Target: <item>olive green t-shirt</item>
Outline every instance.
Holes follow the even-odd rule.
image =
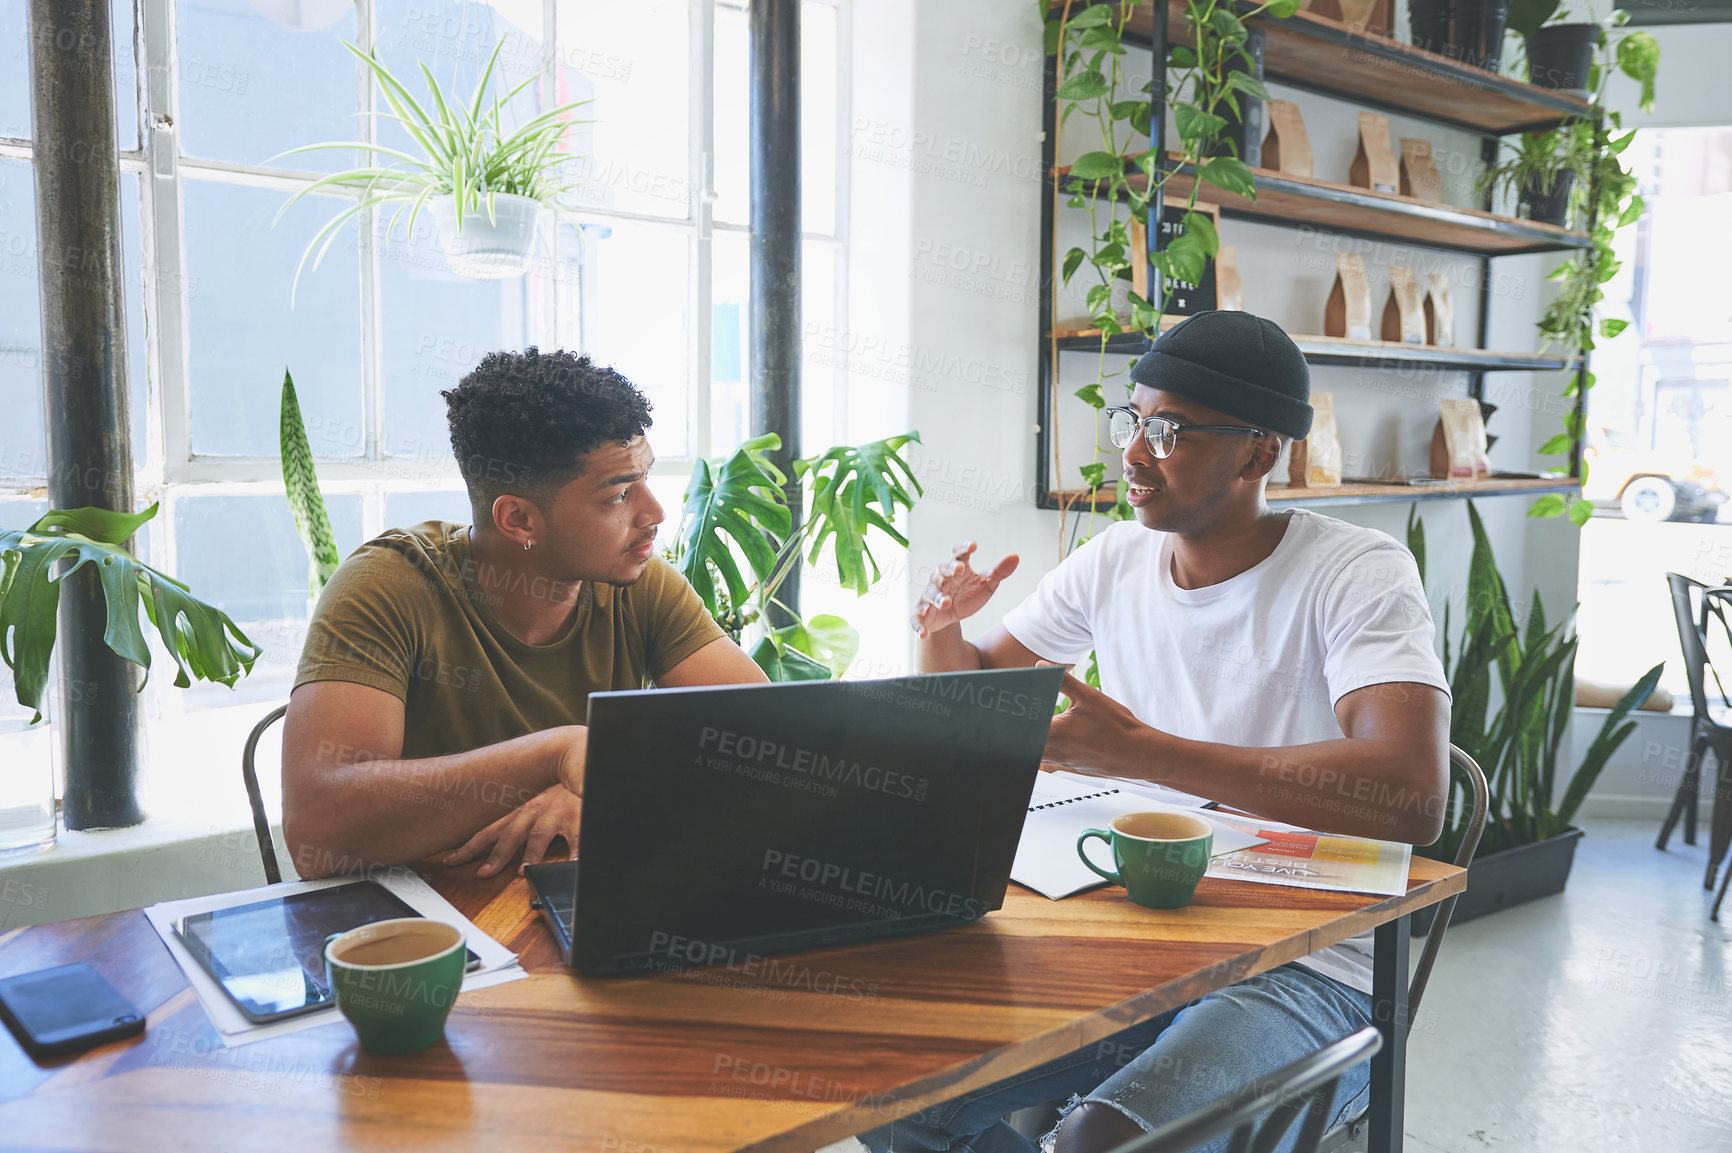
[[[724,635],[688,582],[660,556],[653,556],[641,579],[628,587],[583,581],[570,631],[554,643],[530,646],[509,633],[495,616],[478,586],[467,526],[433,520],[407,529],[394,529],[360,547],[342,563],[318,599],[294,684],[334,680],[366,685],[395,695],[405,704],[403,758],[427,757],[466,751],[555,726],[585,723],[589,692],[645,688],[701,648]],[[528,595],[559,595],[527,585]]]

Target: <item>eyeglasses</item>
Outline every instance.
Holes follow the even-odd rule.
[[[1111,407],[1107,409],[1109,416],[1109,436],[1114,446],[1123,449],[1130,445],[1138,429],[1142,429],[1146,441],[1155,458],[1164,458],[1170,455],[1176,445],[1178,432],[1205,431],[1263,436],[1262,430],[1244,426],[1181,424],[1159,416],[1141,417],[1132,409],[1125,407]]]

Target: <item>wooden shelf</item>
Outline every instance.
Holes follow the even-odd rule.
[[[1253,171],[1258,192],[1255,202],[1202,181],[1198,200],[1221,206],[1223,216],[1285,226],[1308,225],[1338,233],[1428,246],[1487,256],[1494,256],[1588,248],[1591,237],[1554,225],[1325,181],[1292,176],[1256,167]],[[1168,195],[1187,196],[1196,180],[1193,169],[1170,153],[1173,173],[1165,186]],[[1146,189],[1147,177],[1139,173],[1129,179],[1134,187]]]
[[[1355,482],[1327,488],[1293,489],[1284,484],[1269,483],[1265,496],[1270,503],[1300,503],[1313,506],[1383,503],[1514,495],[1538,496],[1548,493],[1575,494],[1579,483],[1571,479],[1521,476],[1495,476],[1485,481],[1447,481],[1416,485],[1393,483]],[[1050,494],[1039,503],[1041,508],[1052,509],[1065,505],[1086,508],[1090,502],[1086,489]],[[1116,499],[1116,482],[1108,482],[1098,491],[1095,500],[1098,507],[1110,507]]]
[[[1485,371],[1552,371],[1565,369],[1569,362],[1564,356],[1533,353],[1507,352],[1467,347],[1451,348],[1380,341],[1357,341],[1334,337],[1296,335],[1292,337],[1309,364],[1317,366],[1404,367]],[[1064,351],[1097,352],[1100,346],[1100,331],[1089,328],[1058,329],[1048,335]],[[1110,336],[1106,348],[1112,354],[1139,355],[1149,347],[1146,339],[1140,332]]]
[[[1594,106],[1581,97],[1516,81],[1385,36],[1353,32],[1342,23],[1303,11],[1285,19],[1257,18],[1265,38],[1264,76],[1313,92],[1472,131],[1501,135],[1551,127],[1569,118],[1596,115]],[[1152,40],[1155,7],[1152,0],[1134,10],[1129,33],[1143,42]],[[1189,43],[1182,2],[1169,3],[1168,35],[1172,43]],[[1241,3],[1241,14],[1252,7]]]

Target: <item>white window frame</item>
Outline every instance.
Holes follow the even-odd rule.
[[[185,157],[178,146],[180,75],[176,0],[133,0],[139,149],[119,152],[119,170],[140,179],[140,240],[148,404],[132,419],[147,421],[145,459],[135,461],[135,488],[141,500],[160,499],[164,508],[150,527],[153,557],[167,571],[175,571],[174,507],[180,498],[283,492],[278,457],[211,456],[192,453],[190,356],[184,208],[188,180],[274,189],[288,195],[317,179],[320,173]],[[748,225],[715,222],[713,103],[715,7],[730,0],[690,0],[688,186],[697,190],[682,220],[592,207],[570,214],[575,223],[620,224],[671,230],[687,237],[692,252],[688,373],[687,454],[660,454],[653,471],[658,476],[685,477],[696,457],[711,455],[712,245],[716,233],[750,234]],[[383,531],[387,495],[462,488],[455,462],[384,454],[384,389],[379,339],[381,303],[370,213],[359,217],[363,444],[360,458],[319,458],[320,485],[329,495],[360,494],[366,538]],[[836,208],[832,232],[804,231],[802,240],[834,250],[836,327],[846,326],[852,0],[804,0],[836,10]],[[803,372],[803,389],[825,381],[834,392],[832,442],[846,439],[847,364],[838,362],[822,373]],[[556,67],[558,0],[543,0],[542,73],[551,82]],[[554,345],[559,292],[575,291],[556,282],[531,326],[532,340]],[[356,37],[372,42],[374,0],[355,0]],[[375,88],[360,64],[356,64],[357,109],[372,112]],[[0,157],[32,160],[32,141],[0,137]],[[25,493],[44,484],[43,478],[0,478],[0,494]],[[394,462],[416,461],[416,480],[393,476]],[[374,118],[361,117],[371,140]]]

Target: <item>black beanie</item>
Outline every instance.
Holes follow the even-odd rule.
[[[1269,320],[1241,311],[1220,310],[1195,313],[1161,335],[1129,371],[1133,383],[1181,396],[1232,417],[1300,440],[1308,434],[1312,423],[1308,367],[1302,353],[1281,328]]]

